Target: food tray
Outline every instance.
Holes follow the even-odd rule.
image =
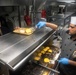
[[[32,27],[30,28],[16,28],[13,32],[18,34],[29,35],[34,34],[32,33],[36,30]]]
[[[34,62],[38,62],[38,63],[48,67],[53,68],[55,64],[55,61],[59,59],[58,58],[60,54],[59,48],[55,46],[52,45],[51,47],[43,47],[42,49],[42,47],[37,50],[33,55],[33,60]],[[46,51],[46,49],[47,49],[47,50]],[[48,53],[48,51],[49,51],[49,52]]]
[[[20,71],[21,74],[19,75],[49,75],[50,73],[50,71],[36,64],[32,63],[26,63],[28,64],[23,67],[21,73]],[[29,67],[30,67],[30,68],[29,69]]]

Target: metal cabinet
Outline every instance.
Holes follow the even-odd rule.
[[[4,36],[0,37],[0,42],[1,40],[0,45],[0,49],[1,47],[0,52],[1,54],[0,55],[1,59],[0,57],[0,66],[1,67],[0,70],[1,68],[0,73],[2,75],[4,74],[5,75],[18,75],[15,73],[19,73],[20,72],[19,69],[22,70],[26,68],[27,71],[27,68],[22,65],[24,65],[30,60],[31,60],[33,56],[32,56],[34,52],[38,51],[36,50],[40,50],[39,49],[44,43],[48,44],[47,40],[48,42],[52,37],[55,32],[55,31],[47,27],[46,27],[44,31],[44,28],[43,28],[39,30],[38,30],[31,35],[29,36],[22,35],[11,33],[8,34]],[[5,46],[2,46],[2,42],[4,45]],[[32,65],[28,66],[31,67],[31,66]],[[23,69],[20,68],[23,67]],[[19,72],[16,71],[18,70]],[[16,74],[13,74],[14,73]]]

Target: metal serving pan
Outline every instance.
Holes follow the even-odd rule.
[[[60,48],[59,45],[57,47],[56,44],[53,44],[56,43],[55,41],[52,45],[50,45],[51,42],[50,42],[50,39],[46,40],[49,41],[49,42],[45,42],[42,46],[38,48],[33,54],[31,61],[32,62],[37,65],[41,67],[45,68],[42,70],[43,71],[43,73],[41,72],[41,74],[38,75],[49,75],[50,73],[60,73],[59,71],[56,70],[57,67],[58,66],[58,62],[57,62],[61,52],[61,50]],[[46,49],[46,48],[49,48],[49,49]],[[45,59],[46,59],[46,62],[45,62]],[[51,50],[53,51],[51,52]],[[59,41],[56,41],[59,42]],[[48,60],[50,60],[48,61]],[[50,43],[49,42],[50,42]],[[55,45],[55,46],[54,45]],[[49,50],[50,50],[50,51]],[[48,51],[49,51],[49,52]],[[44,70],[45,69],[45,70]]]
[[[34,34],[32,33],[36,30],[35,29],[34,27],[27,27],[23,28],[16,28],[13,32],[18,34],[29,35]]]

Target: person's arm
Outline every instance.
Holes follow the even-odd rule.
[[[75,66],[76,66],[76,61],[70,60],[67,58],[60,58],[60,60],[58,60],[60,64],[61,63],[65,65],[69,65],[68,64]]]
[[[41,28],[45,26],[49,27],[55,30],[59,27],[56,25],[57,24],[47,22],[41,21],[39,21],[38,24],[35,25],[39,28]]]
[[[59,27],[57,25],[52,23],[46,22],[46,26],[51,28],[55,30]]]
[[[74,65],[72,66],[76,66],[76,61],[69,60],[69,64]]]

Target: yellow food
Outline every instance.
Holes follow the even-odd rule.
[[[27,33],[32,33],[32,29],[28,28],[24,31]]]
[[[39,53],[38,52],[38,56],[41,56],[43,54]]]
[[[23,34],[29,35],[33,33],[33,30],[30,28],[17,28],[12,32]]]
[[[49,49],[48,52],[52,53],[52,51],[53,50]]]
[[[25,30],[21,29],[20,28],[20,33],[25,33]]]
[[[38,61],[39,59],[40,61],[40,57],[35,57],[34,60]]]
[[[46,49],[42,49],[46,52],[48,49],[44,48]]]
[[[48,63],[49,61],[50,63],[50,59],[48,58],[44,58],[44,62]]]
[[[42,75],[48,75],[48,72],[45,71],[45,73],[44,71]]]
[[[42,54],[45,54],[45,51],[41,51]]]
[[[46,49],[50,49],[50,47],[46,47]]]

